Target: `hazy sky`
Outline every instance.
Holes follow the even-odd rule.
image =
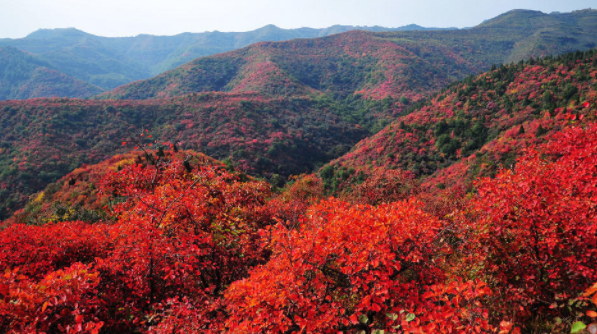
[[[564,12],[597,6],[597,0],[208,0],[0,0],[0,38],[6,37],[15,38],[22,37],[40,28],[55,28],[74,27],[93,34],[104,36],[132,36],[144,33],[159,35],[171,35],[184,32],[223,31],[249,31],[268,24],[274,24],[283,28],[311,27],[320,28],[336,24],[396,27],[414,23],[429,27],[465,27],[472,26],[509,10],[519,8],[540,10],[544,12],[560,11]]]

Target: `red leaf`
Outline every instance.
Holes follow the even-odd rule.
[[[355,325],[358,324],[358,320],[355,314],[353,314],[350,316],[350,320],[354,326]]]

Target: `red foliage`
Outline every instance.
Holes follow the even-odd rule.
[[[5,227],[15,223],[19,223],[39,225],[48,222],[81,220],[74,211],[78,209],[91,210],[103,215],[103,208],[109,204],[111,194],[100,193],[100,182],[108,172],[119,170],[125,166],[141,162],[146,152],[136,150],[116,155],[95,165],[84,165],[76,169],[54,183],[50,184],[44,191],[31,195],[31,199],[24,209],[19,210],[11,217],[4,221]],[[190,163],[198,165],[221,165],[222,163],[201,153],[186,150],[177,152],[171,151],[164,152],[166,158],[170,159],[172,154],[175,159],[187,159]],[[57,206],[70,209],[64,214],[57,214]],[[173,144],[163,143],[164,148]]]
[[[363,183],[356,185],[351,193],[344,194],[344,197],[354,203],[376,205],[383,203],[390,203],[409,198],[419,193],[419,183],[415,178],[414,174],[408,171],[396,170],[387,170],[389,171],[376,170]]]
[[[44,226],[30,226],[19,224],[14,225],[0,232],[2,244],[0,251],[0,270],[19,268],[19,274],[38,280],[52,272],[70,266],[75,263],[92,263],[96,257],[106,257],[113,248],[115,242],[109,236],[110,231],[115,228],[108,225],[89,225],[77,222],[49,224]]]
[[[258,230],[273,222],[265,199],[269,194],[268,183],[255,181],[241,182],[238,177],[218,167],[206,166],[195,167],[170,153],[171,159],[153,158],[143,164],[132,164],[106,175],[101,187],[105,193],[118,193],[111,210],[116,222],[97,223],[93,225],[74,222],[34,226],[14,225],[0,232],[0,266],[6,273],[0,292],[0,311],[14,315],[1,322],[0,331],[29,331],[30,325],[40,331],[69,331],[73,328],[94,332],[102,323],[105,330],[118,332],[145,331],[165,318],[170,319],[177,316],[178,305],[173,298],[184,296],[192,298],[192,307],[198,308],[205,322],[200,325],[204,330],[212,325],[210,321],[219,317],[218,297],[229,283],[247,275],[249,269],[265,260],[269,252],[260,245]],[[78,284],[79,291],[64,287],[68,292],[61,293],[63,281],[70,282],[72,277],[81,277],[89,285]],[[54,312],[53,305],[61,305],[57,311],[60,317],[35,318],[45,312]],[[93,314],[92,320],[80,318],[77,310],[85,306],[83,315]],[[49,297],[37,295],[40,289],[53,289]],[[70,321],[68,317],[72,312],[75,322]],[[73,270],[80,274],[70,275]]]
[[[71,266],[50,273],[38,282],[30,280],[27,276],[20,274],[18,268],[12,271],[7,269],[0,278],[0,331],[8,333],[84,333],[97,334],[104,324],[96,316],[101,305],[99,299],[96,295],[99,281],[98,272],[86,265],[80,263],[76,263]]]
[[[483,308],[475,305],[478,298],[491,293],[482,282],[454,282],[446,284],[440,254],[446,255],[450,253],[449,247],[441,241],[444,227],[442,222],[418,209],[421,204],[413,201],[396,203],[377,207],[353,205],[335,200],[325,201],[310,208],[299,230],[289,230],[280,224],[270,230],[272,258],[266,265],[256,268],[249,278],[233,283],[226,293],[226,302],[229,314],[226,324],[227,330],[233,333],[280,333],[284,332],[303,333],[356,333],[361,330],[382,329],[392,331],[402,325],[400,330],[431,332],[438,331],[450,333],[465,329],[489,329]]]
[[[559,307],[597,281],[597,207],[594,194],[597,183],[597,123],[584,128],[570,128],[547,138],[547,142],[526,151],[513,171],[501,170],[495,178],[478,181],[478,194],[468,201],[447,190],[444,199],[426,195],[406,172],[381,174],[356,188],[354,200],[382,205],[352,204],[334,199],[322,200],[323,183],[312,175],[299,177],[283,193],[270,200],[270,186],[260,181],[244,181],[219,166],[206,166],[172,153],[150,155],[145,162],[128,164],[105,175],[100,189],[114,196],[109,207],[113,220],[91,225],[79,222],[53,223],[41,226],[27,226],[16,224],[0,232],[0,332],[105,332],[305,333],[416,332],[467,333],[532,331],[536,314],[548,320],[574,316],[576,310]],[[592,317],[594,310],[581,305],[583,314]],[[407,199],[412,194],[423,200]]]
[[[287,186],[279,195],[275,197],[269,202],[269,206],[274,210],[274,215],[279,222],[290,228],[298,227],[300,223],[300,219],[311,205],[319,201],[324,198],[323,184],[319,178],[313,174],[305,175],[292,177],[293,183]]]
[[[426,104],[409,114],[400,116],[391,124],[372,136],[362,140],[348,153],[329,163],[336,169],[343,168],[356,170],[355,176],[362,173],[370,177],[398,168],[414,173],[417,178],[423,178],[422,189],[427,192],[435,192],[438,186],[456,191],[470,191],[476,177],[494,175],[501,164],[509,169],[524,147],[542,142],[545,134],[558,131],[567,126],[596,120],[595,111],[590,108],[597,96],[594,80],[588,80],[572,74],[558,75],[559,70],[567,67],[576,72],[593,71],[597,64],[597,56],[590,54],[579,63],[567,63],[563,60],[544,60],[541,65],[509,65],[476,76],[453,85],[444,92],[438,94]],[[339,188],[351,187],[350,179]],[[455,146],[450,150],[450,145],[442,144],[440,139]],[[573,91],[568,95],[563,91]],[[525,131],[520,133],[521,125]],[[474,131],[476,125],[480,131]]]
[[[597,279],[597,201],[594,193],[597,182],[597,125],[593,124],[584,128],[569,128],[554,136],[546,143],[528,150],[518,162],[514,170],[503,170],[493,179],[483,179],[478,184],[479,194],[471,201],[465,227],[469,234],[465,238],[470,241],[466,245],[470,265],[495,288],[501,288],[500,297],[492,306],[519,321],[535,315],[566,315],[567,309],[552,306],[557,302],[576,296]]]

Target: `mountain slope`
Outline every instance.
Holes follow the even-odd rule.
[[[370,175],[393,169],[407,170],[424,179],[424,185],[428,188],[449,188],[469,190],[475,178],[494,174],[500,166],[512,167],[519,152],[530,144],[541,141],[545,134],[569,125],[596,119],[594,110],[597,99],[597,50],[570,53],[560,57],[541,59],[498,68],[451,85],[412,113],[402,116],[378,133],[358,143],[350,152],[326,166],[321,172],[328,189],[335,190],[341,189]]]
[[[101,93],[101,89],[59,72],[54,69],[47,63],[12,47],[0,47],[0,100],[13,99],[24,99],[40,97],[63,97],[67,96],[82,97],[89,97]]]
[[[179,148],[200,151],[221,160],[230,158],[241,171],[256,175],[267,176],[275,182],[288,175],[308,172],[345,152],[359,140],[367,136],[369,132],[354,122],[347,105],[339,105],[332,100],[305,98],[266,98],[253,94],[209,93],[155,101],[95,101],[60,99],[42,99],[0,102],[0,205],[4,216],[24,203],[29,195],[39,190],[85,163],[96,163],[129,149],[120,145],[148,128],[153,138],[142,137],[144,143],[158,144],[164,141],[179,142]],[[370,109],[364,105],[354,112]]]
[[[183,141],[183,148],[197,150],[219,159],[230,158],[233,164],[243,171],[268,178],[277,183],[286,176],[311,171],[346,152],[351,146],[416,106],[415,102],[437,90],[444,84],[512,56],[521,46],[513,41],[533,35],[533,29],[509,29],[497,23],[489,26],[466,30],[375,33],[357,31],[316,39],[303,39],[286,42],[264,42],[239,50],[200,59],[152,79],[125,86],[102,97],[121,97],[140,99],[157,97],[161,99],[134,101],[127,100],[89,101],[65,99],[49,99],[0,103],[0,186],[3,215],[7,215],[25,202],[28,196],[83,164],[98,162],[123,150],[120,144],[135,133],[148,129],[163,141]],[[415,171],[420,176],[429,175],[458,161],[457,148],[470,148],[459,154],[470,154],[487,142],[469,139],[468,127],[472,131],[480,120],[476,115],[459,115],[461,123],[447,124],[466,128],[453,143],[449,133],[434,134],[435,126],[427,128],[426,118],[438,118],[432,115],[404,120],[416,138],[417,152],[402,152],[398,166]],[[593,21],[588,13],[561,14],[574,23],[585,17],[586,27]],[[487,121],[477,127],[481,136],[496,120],[489,115]],[[523,11],[510,14],[520,18],[537,14]],[[499,73],[510,80],[517,70],[511,66],[513,73]],[[212,93],[193,93],[211,90],[227,91]]]
[[[325,36],[357,29],[376,31],[426,30],[431,29],[413,25],[397,28],[338,26],[322,29],[303,28],[299,29],[283,29],[270,25],[253,31],[245,32],[225,32],[185,33],[173,36],[140,35],[135,37],[104,37],[92,35],[73,28],[61,29],[41,29],[21,39],[0,39],[0,46],[12,46],[36,55],[64,73],[106,89],[110,89],[134,81],[148,78],[181,65],[196,58],[232,50],[263,41],[278,41],[299,38],[309,38]]]
[[[454,54],[441,45],[414,45],[402,46],[387,39],[363,32],[351,32],[328,37],[313,39],[302,39],[279,43],[265,42],[256,44],[246,48],[214,56],[197,59],[178,68],[148,80],[132,83],[102,95],[102,99],[141,99],[171,97],[195,92],[218,91],[243,92],[254,91],[270,95],[294,95],[317,91],[340,94],[345,96],[357,93],[362,95],[384,97],[390,95],[412,97],[438,88],[467,73],[480,70],[485,64]],[[427,59],[422,59],[417,53],[428,53]],[[441,68],[450,68],[453,73],[447,73]]]
[[[102,38],[74,29],[39,30],[22,39],[6,39],[0,40],[0,45],[12,46],[32,54],[47,62],[64,73],[106,89],[111,89],[129,82],[150,77],[151,73],[148,67],[129,58],[122,52],[102,42]]]
[[[546,14],[530,11],[512,11],[472,29],[440,31],[375,32],[354,31],[322,38],[260,43],[236,51],[198,59],[153,78],[120,87],[101,96],[106,99],[144,99],[169,97],[191,93],[217,90],[234,92],[253,91],[270,94],[291,94],[298,92],[302,94],[313,90],[343,95],[356,94],[379,98],[388,96],[409,98],[424,95],[453,81],[488,69],[491,65],[546,55],[590,48],[597,44],[597,11],[588,10],[565,14]],[[562,36],[569,36],[566,42],[562,42]]]

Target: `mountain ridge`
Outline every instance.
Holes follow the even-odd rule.
[[[596,35],[597,27],[594,10],[585,10],[568,13],[547,14],[538,12],[521,10],[506,13],[472,28],[459,29],[447,28],[426,28],[413,24],[395,28],[335,25],[327,28],[307,28],[285,29],[270,25],[249,32],[223,32],[217,31],[198,33],[183,33],[171,36],[159,36],[144,34],[132,37],[105,37],[93,35],[74,28],[44,29],[33,32],[23,39],[0,39],[0,46],[13,46],[30,53],[49,63],[61,72],[106,90],[110,90],[125,84],[150,78],[199,58],[243,48],[255,43],[265,41],[285,41],[301,38],[317,38],[357,30],[375,33],[392,32],[399,35],[398,39],[426,39],[433,40],[435,34],[444,34],[448,39],[455,38],[448,32],[456,32],[461,36],[469,34],[471,30],[486,30],[506,23],[515,27],[511,32],[502,28],[502,40],[523,44],[511,57],[496,59],[502,62],[518,61],[532,56],[544,56],[550,53],[563,53],[579,49],[584,50],[596,43],[591,36]],[[520,34],[520,22],[534,21],[536,36],[526,36],[527,40],[507,38],[509,33]],[[476,43],[480,44],[487,38],[492,40],[491,36],[480,36]],[[537,22],[529,17],[539,17],[544,18]],[[555,47],[555,42],[561,43],[563,47]],[[580,35],[571,37],[572,33]]]
[[[45,97],[65,97],[72,96],[84,98],[93,96],[103,91],[100,88],[90,85],[83,81],[64,74],[58,71],[48,63],[34,56],[13,47],[0,47],[0,100],[13,99],[23,99]]]
[[[319,38],[277,42],[263,42],[241,49],[195,60],[161,76],[122,87],[103,96],[104,100],[48,99],[0,103],[0,143],[3,153],[0,157],[0,187],[4,192],[2,206],[7,214],[24,202],[27,196],[84,163],[93,163],[121,151],[119,144],[141,129],[148,129],[167,140],[184,140],[189,146],[183,149],[195,149],[221,160],[229,158],[234,166],[253,174],[263,176],[277,184],[289,175],[310,172],[344,153],[360,140],[375,133],[398,118],[421,107],[419,102],[453,81],[517,55],[538,56],[548,52],[557,52],[593,41],[594,11],[564,15],[572,21],[584,20],[583,29],[568,46],[557,48],[558,38],[566,36],[568,24],[538,23],[551,28],[544,35],[542,30],[480,28],[454,31],[376,32],[356,31]],[[534,44],[516,42],[536,37]],[[7,189],[15,189],[13,197],[5,197]]]
[[[99,86],[105,89],[110,89],[137,80],[146,79],[199,57],[229,51],[262,41],[288,40],[298,38],[315,38],[357,29],[369,29],[373,31],[427,29],[433,30],[442,28],[426,28],[416,25],[394,28],[337,25],[322,29],[310,28],[284,29],[271,24],[251,31],[243,32],[223,32],[217,31],[197,33],[186,32],[170,36],[144,34],[128,37],[106,37],[94,35],[75,28],[40,29],[18,39],[0,39],[0,45],[13,46],[34,54],[52,64],[63,72],[77,78]],[[90,67],[89,72],[82,71],[86,67]],[[68,59],[64,62],[61,58]]]
[[[506,13],[476,27],[468,29],[396,32],[379,32],[351,31],[319,38],[282,41],[260,42],[237,50],[199,58],[155,77],[121,86],[97,97],[103,99],[151,99],[217,90],[235,92],[245,89],[243,78],[250,75],[262,77],[264,81],[278,80],[300,86],[289,90],[303,92],[310,90],[346,94],[360,94],[382,98],[391,95],[397,98],[403,96],[408,98],[429,92],[451,82],[489,69],[491,65],[514,62],[529,58],[589,49],[597,45],[597,11],[591,10],[561,14],[549,14],[533,11],[520,10]],[[271,93],[271,89],[253,85],[254,90],[263,93]],[[355,65],[351,73],[345,73],[350,64]],[[264,68],[273,69],[272,76],[266,71],[258,71]],[[252,71],[246,69],[251,65],[256,69]]]

